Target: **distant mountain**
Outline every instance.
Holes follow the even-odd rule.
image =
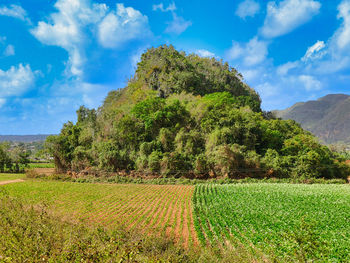
[[[292,119],[300,123],[302,127],[310,131],[326,143],[334,143],[339,142],[350,143],[350,96],[343,94],[330,94],[315,101],[310,101],[298,103],[287,109],[278,111],[279,110],[274,111],[277,117],[284,119]]]
[[[44,134],[40,134],[38,135],[0,135],[0,142],[8,141],[15,142],[19,142],[28,143],[33,142],[42,141],[46,140],[47,137],[51,135]]]

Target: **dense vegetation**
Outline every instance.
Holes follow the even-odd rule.
[[[301,128],[299,124],[291,120],[286,121],[273,118],[272,113],[262,112],[260,106],[261,102],[258,94],[244,83],[241,75],[227,64],[212,58],[202,58],[196,55],[176,51],[171,45],[148,49],[142,56],[135,74],[124,89],[110,92],[102,105],[97,111],[88,109],[82,106],[77,112],[77,123],[68,122],[64,125],[59,135],[48,137],[46,144],[54,159],[57,169],[62,172],[77,171],[92,167],[106,171],[136,170],[143,173],[177,177],[184,176],[202,178],[225,176],[231,178],[260,177],[346,178],[350,170],[343,162],[342,158],[317,142],[314,136]]]
[[[350,228],[348,223],[350,207],[350,196],[349,187],[345,185],[322,185],[256,184],[218,185],[205,184],[196,186],[193,200],[195,223],[198,236],[203,245],[210,244],[216,245],[230,243],[234,246],[241,244],[250,248],[252,253],[266,259],[266,262],[350,262]]]
[[[30,153],[27,150],[20,146],[13,147],[8,143],[0,143],[0,173],[7,172],[12,172],[16,173],[23,172],[26,167],[28,167]]]

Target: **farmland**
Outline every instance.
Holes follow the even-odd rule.
[[[299,261],[323,261],[330,262],[349,261],[350,249],[350,227],[348,223],[350,218],[350,188],[346,185],[339,186],[333,185],[301,185],[279,184],[240,184],[238,185],[200,185],[196,187],[194,197],[195,225],[202,245],[211,244],[225,244],[230,243],[234,246],[240,243],[250,248],[252,253],[260,257],[272,260],[292,262]]]
[[[0,186],[9,196],[27,205],[42,205],[48,208],[52,214],[68,222],[79,223],[91,229],[100,226],[110,230],[120,227],[127,230],[137,230],[143,236],[154,234],[170,237],[184,249],[201,248],[206,251],[211,251],[213,247],[226,251],[235,250],[233,258],[244,257],[239,260],[245,262],[257,261],[274,262],[303,262],[308,261],[345,262],[349,261],[350,247],[350,190],[348,185],[317,185],[256,183],[232,184],[199,184],[195,186],[182,185],[123,184],[79,183],[48,180],[29,179],[24,182]],[[1,174],[0,178],[16,179],[21,176]]]
[[[52,163],[30,163],[28,164],[29,168],[55,168],[54,164]]]
[[[180,242],[186,246],[193,245],[197,242],[192,220],[192,215],[191,200],[194,188],[193,186],[172,186],[148,185],[146,186],[134,184],[127,185],[113,184],[83,184],[64,182],[29,180],[23,183],[7,185],[2,187],[12,196],[23,199],[29,204],[35,204],[44,203],[57,213],[67,218],[83,220],[87,225],[101,225],[108,228],[112,228],[117,226],[122,225],[129,229],[134,228],[141,229],[146,233],[163,231],[169,236],[173,236]]]

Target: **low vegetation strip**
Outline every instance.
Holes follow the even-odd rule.
[[[1,181],[0,180],[0,185],[4,185],[13,183],[24,182],[24,180],[20,179],[14,179],[16,180]]]
[[[23,174],[14,174],[0,173],[0,182],[13,180],[20,179],[24,179],[25,177],[25,175]]]
[[[350,227],[349,223],[350,217],[350,188],[346,185],[301,185],[279,184],[238,184],[236,185],[200,185],[196,186],[193,199],[194,207],[195,225],[201,244],[225,245],[229,243],[234,246],[243,245],[250,248],[251,252],[261,258],[266,258],[270,261],[285,262],[350,262]]]
[[[200,253],[195,253],[192,251],[185,250],[164,236],[144,235],[136,231],[127,231],[121,228],[116,228],[112,230],[93,227],[89,227],[79,222],[75,223],[63,220],[59,217],[53,215],[46,206],[40,205],[31,206],[20,200],[9,196],[0,189],[0,262],[8,263],[37,262],[187,262],[198,262]],[[213,262],[215,255],[210,257],[203,262]]]
[[[26,203],[35,204],[43,202],[55,209],[57,213],[62,214],[66,217],[74,215],[74,219],[82,219],[90,225],[100,225],[111,228],[123,225],[130,229],[142,229],[144,233],[155,233],[166,232],[171,236],[184,243],[185,246],[192,245],[196,239],[193,222],[191,218],[192,207],[188,205],[191,201],[192,195],[194,190],[194,186],[175,185],[142,185],[130,184],[126,185],[114,184],[82,184],[67,182],[29,180],[20,185],[8,185],[4,186],[11,196],[25,199]]]

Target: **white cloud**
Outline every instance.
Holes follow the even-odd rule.
[[[349,48],[350,46],[350,1],[343,1],[338,7],[338,13],[337,18],[343,20],[342,26],[338,29],[334,35],[333,39],[334,43],[338,49],[342,49]]]
[[[177,15],[175,12],[177,8],[174,2],[170,3],[167,8],[164,8],[164,4],[162,3],[155,5],[152,6],[153,11],[170,12],[171,12],[173,19],[173,20],[167,23],[168,25],[166,29],[165,28],[165,33],[180,35],[182,33],[190,26],[192,25],[192,22],[186,20],[182,17]]]
[[[13,4],[9,6],[10,7],[4,6],[0,7],[0,15],[5,16],[13,17],[21,20],[30,23],[30,21],[28,17],[27,18],[27,13],[22,7],[18,5]]]
[[[236,59],[242,60],[244,65],[247,66],[253,66],[258,64],[264,61],[265,60],[268,53],[268,48],[267,50],[268,45],[267,42],[258,40],[258,39],[259,38],[255,37],[248,42],[249,43],[242,44],[235,42],[233,42],[233,44],[231,48],[227,53],[227,58],[229,61],[238,60]]]
[[[261,33],[264,37],[271,38],[277,37],[289,33],[298,27],[307,22],[315,15],[319,13],[321,5],[319,2],[312,0],[284,0],[277,5],[276,2],[269,2],[267,6],[267,14],[264,23],[263,27],[261,29]]]
[[[173,15],[173,19],[172,21],[168,23],[168,27],[165,30],[166,33],[173,33],[177,35],[179,35],[185,31],[188,27],[192,25],[192,22],[190,21],[186,21],[183,17],[177,16],[174,12]]]
[[[58,12],[50,15],[49,22],[40,21],[37,27],[30,32],[40,41],[45,44],[58,46],[64,48],[69,53],[69,60],[67,64],[68,69],[72,75],[81,76],[82,74],[82,67],[85,62],[85,56],[83,47],[87,37],[85,34],[84,29],[87,25],[98,22],[105,14],[108,8],[103,4],[97,4],[91,5],[88,0],[58,0],[55,5]]]
[[[258,79],[261,73],[262,73],[260,69],[254,68],[252,69],[241,69],[240,71],[243,76],[244,79],[248,81],[253,81],[257,79],[257,77]]]
[[[118,4],[115,11],[111,9],[105,4],[101,4],[91,3],[91,0],[58,0],[54,7],[59,11],[49,16],[48,22],[40,21],[37,26],[31,32],[42,43],[61,47],[68,52],[69,58],[67,65],[67,72],[72,75],[78,77],[83,77],[84,66],[87,60],[86,55],[86,50],[87,46],[97,40],[104,48],[117,48],[129,41],[144,36],[148,29],[148,19],[138,11],[130,7],[125,8],[123,4]]]
[[[102,20],[98,27],[98,35],[99,41],[102,46],[106,48],[116,48],[133,39],[137,39],[142,38],[150,34],[148,27],[148,20],[147,16],[142,15],[140,12],[130,7],[125,8],[123,4],[117,4],[116,12],[112,11]]]
[[[200,50],[196,50],[195,53],[200,56],[203,57],[215,57],[215,54],[207,50],[203,49],[198,49]]]
[[[235,13],[238,16],[243,19],[244,19],[247,17],[253,17],[259,12],[260,8],[260,4],[257,2],[253,0],[246,0],[242,2],[241,2],[238,7]]]
[[[278,75],[284,75],[288,74],[288,73],[290,70],[295,68],[298,67],[299,63],[297,62],[288,62],[284,64],[277,67],[277,71],[276,69]]]
[[[308,53],[309,49],[303,59],[303,61],[308,62],[305,69],[309,72],[320,74],[327,74],[327,75],[342,71],[348,69],[350,65],[350,0],[343,0],[338,6],[338,13],[337,18],[343,21],[342,22],[338,29],[334,32],[333,36],[325,43],[319,43],[317,46],[316,43],[314,48],[323,47],[319,51],[315,50],[314,55],[313,53],[312,58],[317,58],[317,60],[313,59],[309,59],[306,61],[305,57]]]
[[[15,55],[15,49],[13,45],[8,45],[5,49],[3,53],[3,55],[7,57],[7,56],[11,56]]]
[[[300,75],[298,79],[304,86],[304,87],[307,91],[311,91],[318,90],[322,89],[322,83],[314,77],[309,75]]]
[[[173,2],[170,4],[169,4],[167,8],[164,8],[164,5],[165,4],[161,3],[157,5],[153,5],[152,7],[153,11],[155,11],[159,10],[163,12],[174,11],[177,9],[175,3]]]
[[[304,56],[301,60],[304,61],[311,59],[315,59],[320,58],[325,55],[325,52],[319,52],[326,47],[324,41],[317,41],[315,44],[308,48]]]
[[[0,108],[4,106],[6,102],[6,99],[2,98],[0,98]]]
[[[13,66],[6,71],[0,70],[0,98],[5,99],[3,98],[14,96],[18,96],[22,94],[28,90],[33,86],[35,79],[35,72],[32,71],[29,65],[25,65],[19,64],[17,67]]]
[[[279,89],[278,86],[273,85],[268,82],[263,82],[263,83],[256,86],[257,91],[264,97],[262,98],[268,98],[274,96],[279,93]]]

